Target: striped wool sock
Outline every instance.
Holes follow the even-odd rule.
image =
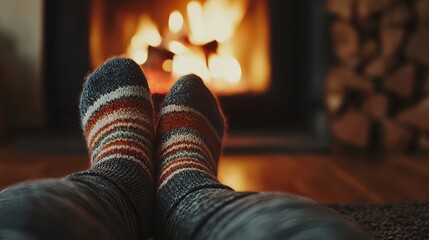
[[[93,175],[100,176],[110,181],[115,185],[126,195],[136,213],[138,224],[147,228],[151,223],[154,195],[152,174],[153,170],[152,160],[153,156],[154,128],[154,116],[151,95],[145,78],[140,67],[133,60],[122,58],[114,58],[109,60],[91,74],[84,84],[80,102],[81,123],[88,149],[92,168],[84,172],[78,173],[70,177],[82,179],[82,175]]]
[[[161,238],[174,238],[173,235],[180,239],[189,239],[194,227],[190,222],[185,223],[187,228],[185,230],[181,222],[173,220],[184,208],[179,207],[180,204],[186,204],[193,201],[198,202],[193,196],[198,193],[197,198],[205,196],[201,191],[221,190],[230,189],[219,182],[216,177],[218,160],[221,150],[222,139],[224,132],[224,119],[216,99],[205,86],[201,79],[195,75],[187,75],[178,80],[172,88],[166,98],[162,107],[157,132],[157,145],[156,158],[159,162],[159,171],[157,193],[157,201],[158,233]],[[195,222],[199,218],[204,218],[205,214],[195,210]]]
[[[216,177],[217,171],[217,162],[220,154],[223,134],[224,134],[224,119],[221,113],[215,98],[205,86],[200,78],[195,75],[187,75],[179,80],[173,87],[166,98],[162,107],[157,133],[157,152],[160,159],[160,171],[158,192],[168,185],[172,185],[184,175],[188,178],[189,173],[198,177],[194,180],[200,180],[200,175],[204,184],[213,180],[217,183]]]

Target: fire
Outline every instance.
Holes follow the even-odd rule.
[[[149,16],[143,15],[140,19],[138,26],[138,30],[132,38],[129,46],[127,52],[127,54],[139,64],[143,64],[147,61],[148,57],[148,47],[151,46],[156,47],[160,45],[162,40],[161,36],[156,25]]]
[[[194,44],[198,45],[207,43],[214,40],[221,42],[229,41],[233,36],[238,25],[241,21],[244,15],[244,5],[237,5],[230,1],[208,1],[203,5],[196,1],[192,1],[188,3],[187,8],[188,17],[190,28],[190,41]]]
[[[168,49],[172,52],[176,54],[182,54],[188,51],[189,51],[187,47],[183,44],[177,41],[171,41],[168,46]]]
[[[204,26],[203,9],[200,3],[196,1],[192,1],[188,3],[187,7],[187,11],[190,30],[190,39],[189,39],[192,43],[197,45],[206,43],[205,42],[205,31]]]
[[[209,59],[208,63],[211,76],[214,80],[221,81],[225,81],[225,84],[229,85],[233,85],[238,84],[241,78],[241,67],[238,61],[234,57],[230,56],[226,56],[212,55]]]
[[[209,71],[207,67],[204,53],[201,51],[195,50],[193,51],[188,51],[182,54],[175,55],[173,58],[172,67],[172,72],[174,76],[178,77],[186,74],[193,73],[201,77],[204,81],[209,82],[211,78]]]
[[[174,11],[170,14],[169,19],[169,28],[171,32],[176,33],[180,32],[181,28],[182,29],[184,21],[183,18],[182,14],[178,11]]]
[[[212,90],[225,94],[237,92],[252,91],[256,92],[265,90],[267,86],[268,71],[267,42],[265,37],[263,43],[254,44],[256,46],[261,45],[264,50],[256,50],[251,53],[244,47],[252,45],[242,45],[242,41],[251,40],[236,36],[239,31],[252,35],[252,24],[247,23],[247,31],[239,30],[246,15],[248,0],[208,0],[203,3],[196,1],[188,2],[184,11],[175,10],[170,13],[168,19],[168,26],[161,36],[157,26],[148,15],[143,15],[140,19],[137,29],[127,48],[126,55],[133,59],[142,66],[147,75],[150,87],[154,91],[163,93],[167,92],[176,79],[186,74],[193,73],[201,77]],[[255,64],[252,57],[259,56],[257,66],[258,70],[253,69]],[[262,83],[246,79],[256,78],[262,79]]]

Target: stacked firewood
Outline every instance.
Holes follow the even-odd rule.
[[[326,78],[325,104],[330,117],[331,133],[337,146],[343,149],[356,149],[366,151],[401,151],[405,152],[429,149],[429,0],[326,0],[326,7],[333,16],[331,31],[332,45],[339,63],[331,68]]]

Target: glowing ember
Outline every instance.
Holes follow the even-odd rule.
[[[164,61],[162,65],[163,70],[166,72],[171,72],[172,70],[172,60],[168,59]]]

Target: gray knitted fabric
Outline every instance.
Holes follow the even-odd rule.
[[[154,197],[153,168],[154,117],[152,100],[146,79],[139,65],[130,59],[122,58],[113,58],[106,62],[88,77],[83,87],[80,104],[81,123],[88,149],[92,167],[86,171],[74,174],[66,178],[85,182],[85,176],[100,176],[110,181],[117,186],[130,202],[136,218],[134,229],[139,229],[139,236],[147,236],[153,228],[152,222]]]
[[[0,239],[11,240],[55,240],[96,239],[117,240],[124,239],[137,240],[139,228],[136,224],[136,214],[125,194],[113,183],[98,176],[87,176],[78,180],[59,179],[25,182],[6,189],[0,192]]]
[[[158,234],[161,239],[368,239],[367,235],[350,222],[345,220],[334,212],[311,201],[296,197],[273,193],[236,192],[218,181],[216,177],[217,162],[219,157],[224,129],[224,120],[216,100],[198,76],[188,75],[178,81],[167,96],[163,105],[157,132],[157,149],[156,153],[159,164],[159,171],[157,193],[157,200]]]

